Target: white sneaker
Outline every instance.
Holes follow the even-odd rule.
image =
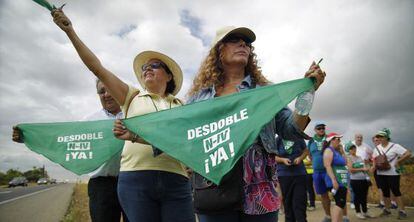
[[[366,219],[366,217],[361,213],[356,213],[356,217],[360,219]]]
[[[368,213],[363,213],[363,217],[364,216],[367,218],[372,218],[372,216],[367,212]]]
[[[355,207],[354,203],[351,203],[350,205],[351,209],[355,209]]]

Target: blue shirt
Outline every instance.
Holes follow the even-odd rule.
[[[263,127],[259,135],[264,148],[268,153],[272,153],[277,154],[275,133],[284,139],[289,140],[296,140],[305,138],[309,137],[300,129],[299,129],[294,120],[294,116],[292,111],[289,108],[285,107],[276,114],[273,120],[272,120]],[[216,96],[215,86],[204,88],[189,98],[187,104],[193,103],[199,101],[210,99]],[[257,87],[257,88],[262,86],[254,84],[250,75],[247,75],[243,80],[240,85],[237,86],[238,91],[243,91],[251,89]]]
[[[293,163],[294,159],[302,155],[302,154],[306,148],[306,144],[304,140],[302,139],[294,141],[283,140],[279,136],[276,140],[278,152],[278,156],[283,158],[287,158],[291,160],[292,164],[291,166],[288,166],[284,164],[280,163],[277,164],[277,168],[278,176],[293,176],[306,175],[305,165],[304,167],[303,161],[298,165],[294,165]]]
[[[315,140],[313,137],[308,143],[308,147],[310,154],[310,155],[312,158],[312,166],[314,170],[314,172],[326,172],[326,170],[323,163],[323,152],[322,148],[323,146],[323,142],[327,139],[324,137],[322,138],[319,139],[321,140]]]

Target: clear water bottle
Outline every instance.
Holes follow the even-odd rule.
[[[305,116],[309,114],[313,104],[315,92],[314,88],[310,90],[302,93],[297,97],[295,104],[295,109],[298,114],[302,116]]]
[[[333,187],[331,190],[331,192],[333,195],[334,197],[336,195],[337,189],[336,191]]]

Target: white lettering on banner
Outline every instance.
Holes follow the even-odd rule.
[[[62,143],[66,143],[66,150],[68,151],[65,155],[65,161],[78,160],[82,160],[93,159],[93,153],[91,143],[91,141],[96,140],[100,140],[104,139],[103,132],[94,132],[92,133],[86,133],[70,135],[62,136],[58,136],[57,138],[57,142]]]
[[[210,172],[210,164],[212,168],[213,168],[228,160],[233,157],[234,157],[234,144],[235,143],[231,142],[228,144],[228,148],[227,150],[225,146],[222,146],[218,148],[213,152],[210,154],[208,159],[205,159],[205,172],[208,173]],[[227,154],[230,153],[230,155]]]
[[[95,132],[93,133],[88,133],[72,135],[62,136],[58,136],[57,138],[57,142],[73,142],[77,141],[94,140],[98,140],[103,139],[103,132]]]
[[[243,109],[239,111],[240,112],[232,115],[211,123],[191,129],[187,130],[187,136],[188,140],[190,140],[204,136],[207,136],[208,134],[215,133],[216,131],[221,129],[225,127],[241,121],[244,120],[248,119],[248,116],[247,109]]]
[[[235,156],[234,143],[231,139],[231,125],[247,119],[249,118],[248,114],[247,109],[243,109],[239,111],[239,112],[213,122],[197,127],[187,130],[187,139],[191,140],[205,136],[209,136],[203,140],[204,153],[209,155],[205,158],[204,164],[205,172],[208,174],[212,169],[234,157]]]
[[[67,145],[67,150],[89,150],[91,149],[90,142],[68,142]]]
[[[87,152],[81,151],[73,151],[69,153],[66,153],[66,157],[65,159],[67,162],[71,160],[80,160],[85,159],[83,160],[92,159],[93,157],[93,152],[91,151]]]
[[[204,149],[205,153],[208,153],[219,145],[223,143],[228,141],[230,138],[230,128],[226,128],[226,129],[203,140]]]

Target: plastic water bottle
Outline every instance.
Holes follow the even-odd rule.
[[[333,187],[331,190],[331,193],[335,196],[337,191],[337,189],[336,191]]]
[[[315,92],[314,88],[310,90],[302,93],[297,97],[295,104],[295,109],[298,114],[302,116],[305,116],[309,114],[313,104]]]

